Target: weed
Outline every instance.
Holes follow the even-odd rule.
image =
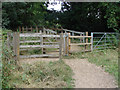
[[[118,80],[118,50],[116,49],[104,49],[106,50],[95,52],[97,51],[82,53],[74,53],[73,56],[77,58],[81,58],[79,59],[83,58],[87,58],[89,62],[94,63],[99,66],[100,66],[105,69],[105,71],[110,73],[111,74],[115,76],[116,80]]]
[[[11,83],[10,86],[20,88],[22,87],[26,88],[24,87],[33,88],[45,88],[43,87],[47,88],[51,87],[56,88],[71,88],[73,87],[72,83],[73,85],[72,78],[72,73],[73,75],[71,68],[68,66],[62,61],[58,61],[54,62],[37,62],[33,64],[23,64],[22,66],[24,70],[24,72],[22,73],[18,72],[14,72],[14,76],[13,74],[12,79],[10,82]]]

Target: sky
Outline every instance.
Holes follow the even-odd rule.
[[[55,10],[60,11],[61,9],[62,1],[54,0],[49,0],[50,5],[49,3],[47,9],[50,10],[54,9]]]

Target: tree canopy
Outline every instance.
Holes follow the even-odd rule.
[[[19,27],[17,26],[43,26],[49,28],[56,27],[60,27],[64,28],[69,29],[80,31],[112,31],[116,30],[119,31],[120,25],[120,16],[119,18],[120,12],[120,3],[114,2],[115,3],[107,2],[85,2],[65,2],[63,3],[61,11],[59,11],[51,10],[53,11],[47,10],[47,4],[43,2],[33,3],[27,2],[16,2],[18,3],[13,2],[11,3],[3,3],[3,28],[9,28],[7,29],[17,30],[15,29]]]

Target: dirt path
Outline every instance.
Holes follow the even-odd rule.
[[[116,88],[117,86],[115,82],[115,81],[114,77],[110,75],[110,74],[106,72],[100,67],[98,67],[94,64],[92,64],[85,59],[64,59],[64,61],[66,64],[70,66],[74,73],[73,79],[74,77],[75,81],[75,88]],[[32,59],[25,59],[21,60],[21,63],[32,63],[42,61],[48,61],[46,62],[53,61],[57,61],[60,59],[56,58],[36,58]]]
[[[104,71],[104,70],[100,68],[102,67],[98,67],[94,64],[89,63],[88,61],[84,59],[85,60],[81,59],[77,60],[79,59],[71,59],[69,60],[65,59],[65,61],[64,59],[65,63],[71,67],[74,73],[73,79],[74,77],[75,81],[75,88],[115,88],[118,86],[116,85],[115,84],[115,80],[112,76],[105,72]]]

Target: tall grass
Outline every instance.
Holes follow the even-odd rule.
[[[9,47],[9,50],[6,45],[6,33],[7,35],[6,31],[4,32],[3,33],[3,41],[2,50],[3,48],[2,52],[3,50],[2,55],[2,88],[7,88],[11,87],[9,84],[9,80],[11,80],[11,76],[13,75],[13,71],[17,70],[16,62],[15,61],[13,58],[14,56],[12,51]]]
[[[72,88],[73,86],[72,73],[73,75],[71,68],[68,66],[62,61],[58,61],[54,62],[36,62],[32,64],[23,64],[22,66],[24,71],[20,73],[21,72],[16,71],[13,76],[10,77],[12,78],[9,82],[10,86],[14,88],[16,87],[17,88]]]
[[[6,42],[6,33],[7,35],[6,31],[3,36],[3,50],[2,67],[2,88],[45,88],[49,87],[60,88],[69,88],[73,87],[72,76],[73,74],[71,68],[64,63],[63,61],[49,62],[38,62],[31,64],[22,64],[22,66],[23,70],[21,71],[18,70],[18,65],[17,65],[15,60],[14,59],[14,55],[11,49],[8,49],[5,42]],[[32,51],[31,53],[33,53]]]
[[[98,50],[91,52],[76,53],[73,53],[70,58],[77,58],[84,59],[88,59],[88,61],[97,65],[97,66],[101,66],[106,72],[108,72],[115,77],[116,81],[118,81],[118,49],[105,49],[103,50]]]

